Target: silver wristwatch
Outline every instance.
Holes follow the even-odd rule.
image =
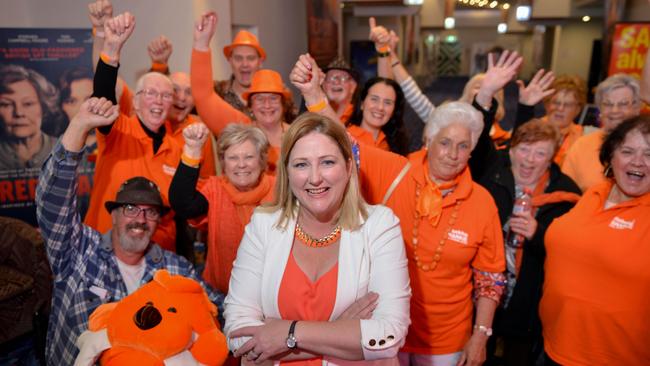
[[[295,327],[298,321],[294,320],[291,324],[289,330],[288,335],[286,339],[286,346],[290,349],[295,349],[297,346],[297,341],[294,333],[295,329]]]

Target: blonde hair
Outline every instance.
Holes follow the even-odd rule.
[[[328,118],[314,113],[304,113],[295,120],[283,137],[280,162],[278,165],[275,190],[275,201],[261,209],[268,212],[280,210],[281,214],[276,226],[280,228],[285,228],[289,220],[295,218],[298,211],[299,203],[289,185],[288,167],[290,154],[297,141],[311,133],[319,133],[327,136],[335,142],[344,158],[348,167],[352,171],[345,189],[339,213],[338,222],[344,230],[357,230],[368,216],[366,204],[360,193],[356,164],[353,156],[352,147],[346,131],[342,124],[335,122]]]
[[[269,142],[266,136],[262,130],[254,126],[235,123],[231,123],[224,128],[219,136],[217,143],[217,155],[220,165],[220,171],[225,163],[225,154],[226,150],[233,146],[249,141],[253,143],[259,156],[260,163],[263,171],[266,170],[268,159]]]

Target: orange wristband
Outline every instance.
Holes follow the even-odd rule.
[[[168,70],[168,66],[166,63],[152,62],[151,69],[153,71],[159,72],[162,73],[166,73]]]
[[[313,105],[307,106],[307,110],[310,112],[312,112],[316,113],[321,111],[327,107],[327,101],[324,99],[321,100],[321,101]]]
[[[112,65],[114,61],[107,55],[103,52],[101,52],[100,55],[100,59],[105,63],[109,65]]]
[[[390,47],[386,45],[383,46],[376,50],[379,53],[389,53],[390,51]]]
[[[200,164],[202,160],[202,158],[197,158],[199,159],[189,157],[184,153],[182,153],[181,157],[181,161],[186,165],[190,166],[191,167],[198,167]]]

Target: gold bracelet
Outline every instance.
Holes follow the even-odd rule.
[[[315,104],[308,106],[307,105],[307,110],[310,112],[316,113],[321,111],[327,107],[327,103],[326,99],[322,99],[321,101]]]
[[[200,164],[202,160],[202,158],[198,158],[198,159],[190,157],[186,154],[183,152],[181,156],[181,160],[184,164],[189,166],[192,167],[198,167]]]

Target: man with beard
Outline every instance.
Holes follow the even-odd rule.
[[[213,290],[202,282],[190,263],[183,258],[158,246],[151,239],[162,217],[168,210],[155,183],[145,177],[134,177],[123,182],[113,200],[104,202],[104,207],[111,217],[112,229],[103,234],[81,223],[80,215],[76,209],[77,169],[82,158],[86,137],[91,129],[109,126],[119,115],[118,107],[106,99],[93,97],[83,103],[78,114],[74,117],[44,165],[36,192],[37,218],[46,246],[54,282],[54,293],[48,330],[46,350],[48,365],[72,365],[78,352],[75,342],[80,334],[87,329],[89,315],[101,304],[118,301],[152,279],[156,269],[166,269],[171,273],[192,278],[202,283],[212,301],[221,309],[223,302],[223,295]]]
[[[334,110],[342,123],[346,124],[349,119],[352,115],[354,111],[354,98],[357,87],[358,79],[358,73],[347,64],[341,57],[337,57],[322,70],[326,75],[323,83],[323,87],[330,105]]]

